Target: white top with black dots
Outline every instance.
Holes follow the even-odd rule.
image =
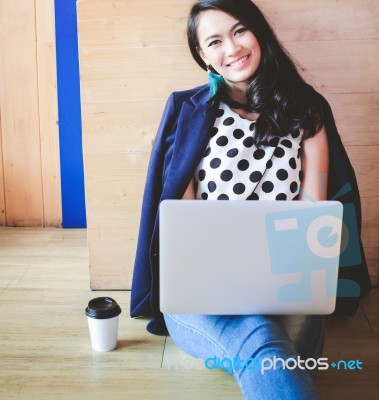
[[[242,117],[230,109],[226,104],[221,102],[209,142],[204,155],[195,173],[197,184],[196,199],[214,200],[293,200],[298,194],[300,189],[301,173],[301,164],[300,155],[302,132],[284,137],[271,139],[268,145],[257,148],[253,140],[255,123]]]

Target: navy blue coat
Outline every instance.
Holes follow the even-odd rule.
[[[181,199],[204,153],[210,138],[209,133],[214,123],[218,102],[211,102],[208,84],[190,90],[173,93],[168,99],[152,149],[147,175],[143,199],[140,225],[132,284],[130,313],[132,317],[144,316],[153,318],[147,326],[147,330],[152,333],[166,333],[166,328],[159,306],[159,202],[165,199]],[[361,216],[360,199],[355,174],[339,136],[329,104],[324,98],[320,96],[323,105],[324,121],[328,136],[330,158],[329,163],[328,198],[333,197],[348,184],[350,189],[337,199],[343,203],[355,203],[360,238]],[[360,239],[359,240],[363,256],[361,264],[349,267],[340,268],[339,277],[355,280],[361,288],[361,295],[367,293],[370,287],[370,281]],[[360,302],[358,297],[339,297],[337,301],[336,311],[346,315],[354,315]]]

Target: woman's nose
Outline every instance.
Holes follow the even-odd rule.
[[[231,56],[235,55],[240,50],[241,46],[234,40],[228,40],[226,43],[226,55]]]

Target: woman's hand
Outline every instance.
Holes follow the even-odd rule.
[[[299,200],[326,200],[327,194],[329,159],[329,154],[327,134],[324,126],[321,131],[317,133],[314,137],[304,140],[302,147],[302,171],[303,177]]]

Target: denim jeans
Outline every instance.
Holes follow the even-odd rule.
[[[164,318],[170,335],[175,343],[183,350],[194,357],[205,359],[217,357],[221,360],[225,358],[241,360],[269,358],[273,360],[274,356],[285,359],[300,356],[303,361],[309,358],[317,358],[321,355],[324,333],[324,321],[322,316],[305,316],[300,318],[292,333],[293,341],[284,327],[285,318],[278,316],[262,316],[258,315],[232,316],[164,314]],[[242,391],[245,400],[276,400],[308,400],[321,399],[310,373],[305,369],[282,369],[278,363],[279,368],[265,370],[263,374],[260,368],[233,368],[233,374]]]

